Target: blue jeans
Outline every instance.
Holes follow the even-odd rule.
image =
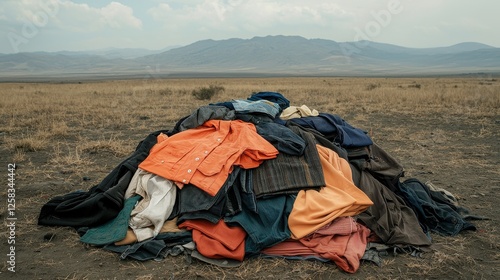
[[[446,203],[437,197],[438,193],[432,194],[428,187],[417,179],[411,178],[400,183],[399,190],[405,201],[414,211],[424,231],[432,231],[444,235],[454,236],[463,230],[476,230],[474,225],[462,218],[461,214],[456,211],[456,207]]]

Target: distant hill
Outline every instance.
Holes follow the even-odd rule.
[[[129,59],[160,53],[174,48],[181,47],[179,46],[172,46],[157,50],[153,50],[137,48],[109,48],[101,49],[86,51],[60,51],[55,53],[60,54],[71,56],[93,55],[98,56],[110,59],[118,58]]]
[[[349,42],[338,42],[322,39],[308,39],[297,36],[267,36],[248,39],[202,40],[186,46],[174,47],[156,51],[140,49],[109,49],[81,52],[57,52],[53,53],[41,52],[32,53],[0,54],[0,79],[35,77],[51,77],[84,76],[105,77],[125,75],[130,76],[163,76],[184,74],[189,75],[201,75],[205,74],[218,75],[352,75],[422,75],[476,73],[500,73],[500,49],[480,43],[466,42],[446,47],[430,48],[411,48],[369,41]]]

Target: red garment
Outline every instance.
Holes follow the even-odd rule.
[[[313,256],[331,260],[341,269],[347,272],[352,273],[356,272],[360,265],[360,261],[366,249],[367,240],[370,230],[361,224],[356,223],[352,217],[339,217],[332,222],[313,233],[305,237],[298,240],[290,239],[270,247],[264,249],[260,252],[267,255],[282,256],[300,256],[304,257]]]
[[[275,158],[278,153],[275,147],[257,133],[254,124],[237,120],[232,121],[214,120],[209,120],[199,127],[174,134],[153,146],[148,157],[139,164],[139,168],[176,182],[181,189],[184,184],[190,183],[203,190],[213,196],[218,192],[226,180],[234,165],[240,166],[247,169],[258,167],[264,160]]]
[[[192,234],[193,240],[199,253],[206,257],[216,259],[227,258],[242,261],[245,255],[245,244],[246,232],[239,226],[229,227],[222,219],[216,224],[200,219],[198,220],[189,220],[185,221],[179,225],[179,228],[184,228],[188,230],[192,230]]]

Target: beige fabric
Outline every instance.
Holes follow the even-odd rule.
[[[131,214],[129,225],[136,235],[138,240],[141,241],[154,237],[159,233],[164,223],[172,213],[175,202],[177,186],[171,181],[143,170],[139,168],[134,175],[125,194],[126,198],[132,195],[137,194],[143,197],[136,205]]]
[[[298,118],[310,116],[318,116],[319,112],[318,111],[314,109],[312,110],[305,105],[303,105],[299,107],[295,106],[291,106],[283,110],[282,114],[280,116],[281,119],[286,120],[294,118]]]

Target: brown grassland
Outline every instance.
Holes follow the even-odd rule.
[[[499,196],[500,184],[500,81],[496,77],[380,78],[261,78],[149,79],[45,83],[0,83],[0,100],[0,218],[5,221],[0,231],[0,279],[15,279],[500,279]],[[151,132],[161,129],[172,129],[177,120],[203,105],[214,102],[242,99],[257,91],[279,91],[296,106],[304,104],[321,112],[338,114],[352,125],[368,131],[372,138],[404,166],[407,178],[414,177],[446,189],[459,198],[460,203],[474,214],[491,218],[487,220],[473,221],[478,231],[467,231],[451,238],[434,234],[432,251],[420,258],[402,254],[385,256],[381,267],[365,261],[354,275],[343,273],[332,263],[254,258],[245,260],[239,268],[226,269],[194,261],[190,263],[182,257],[169,257],[162,261],[146,261],[120,260],[117,254],[82,245],[73,228],[37,226],[37,219],[41,206],[52,197],[81,189],[86,190],[104,178],[112,169],[132,152],[140,141]],[[9,237],[7,203],[8,163],[16,163],[15,180],[15,273],[8,271]],[[225,88],[209,100],[199,100],[192,95],[192,91],[211,84]]]

